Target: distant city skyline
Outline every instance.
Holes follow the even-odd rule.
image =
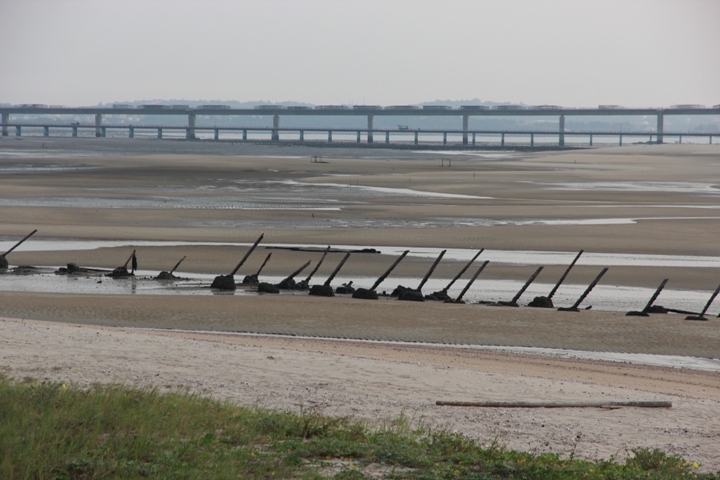
[[[37,103],[75,106],[114,102],[150,100],[303,102],[314,104],[367,104],[390,105],[477,99],[481,101],[590,107],[605,104],[660,107],[678,104],[720,105],[720,28],[720,2],[709,0],[509,0],[505,1],[421,0],[210,0],[206,1],[174,0],[3,0],[0,25],[0,103]]]

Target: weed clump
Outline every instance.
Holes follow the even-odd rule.
[[[657,450],[639,449],[623,464],[612,461],[591,462],[561,458],[554,454],[535,455],[507,450],[496,443],[485,449],[462,435],[415,426],[402,417],[379,427],[370,427],[365,422],[323,416],[311,411],[292,412],[243,407],[186,393],[161,394],[152,389],[133,389],[115,385],[95,385],[88,389],[69,388],[63,383],[36,382],[31,379],[15,382],[0,374],[0,478],[25,479],[164,478],[328,478],[358,480],[367,478],[450,479],[637,479],[657,480],[684,479],[719,480],[719,474],[697,473],[698,465]]]

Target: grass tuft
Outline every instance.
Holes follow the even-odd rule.
[[[591,462],[560,458],[554,454],[535,455],[507,450],[496,443],[484,449],[462,435],[415,426],[403,416],[378,428],[372,428],[363,422],[322,416],[313,411],[283,412],[237,406],[187,393],[160,394],[155,390],[139,390],[116,385],[95,385],[86,390],[66,387],[63,383],[38,383],[32,379],[13,381],[0,373],[0,478],[25,479],[174,478],[240,478],[257,479],[282,478],[358,480],[380,476],[393,479],[572,479],[659,480],[682,479],[719,480],[719,474],[697,473],[698,465],[656,450],[639,449],[623,464],[610,461]]]

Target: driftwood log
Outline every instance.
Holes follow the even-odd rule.
[[[500,402],[493,401],[477,402],[442,401],[437,401],[435,405],[442,406],[481,407],[492,408],[610,408],[629,407],[652,408],[672,408],[672,403],[668,401],[615,401],[593,402]]]

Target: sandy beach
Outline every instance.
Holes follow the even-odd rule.
[[[623,457],[634,447],[656,447],[700,463],[703,470],[720,470],[720,373],[449,347],[356,342],[354,339],[548,348],[720,359],[720,322],[717,304],[708,309],[708,322],[691,322],[675,314],[628,319],[621,310],[593,310],[570,313],[553,310],[404,302],[382,298],[376,301],[291,295],[111,295],[72,289],[73,282],[90,284],[101,279],[47,276],[46,282],[67,282],[62,293],[0,290],[0,370],[14,378],[32,377],[85,385],[95,382],[115,382],[170,390],[183,389],[237,402],[383,420],[403,414],[432,425],[460,431],[485,444],[496,440],[518,450],[558,452],[588,459]],[[451,153],[244,145],[227,143],[110,139],[48,139],[23,137],[0,139],[0,196],[2,241],[9,246],[37,227],[39,233],[7,257],[10,264],[56,267],[72,262],[97,268],[117,268],[136,247],[142,271],[167,270],[186,254],[180,274],[228,274],[247,250],[247,245],[264,232],[265,242],[280,245],[339,245],[363,247],[445,248],[606,254],[692,258],[715,258],[720,231],[719,146],[690,145],[634,146],[565,152],[452,154],[452,168],[440,161]],[[720,281],[720,269],[699,265],[612,266],[601,282],[604,286],[653,289],[666,277],[676,291],[701,292],[708,297]],[[435,400],[671,400],[672,409],[479,409],[435,406]],[[258,249],[241,269],[241,276],[256,271],[269,251],[273,257],[262,274],[282,277],[320,253]],[[393,261],[392,254],[353,254],[343,270],[344,279],[376,278]],[[523,283],[538,264],[490,264],[483,279]],[[410,256],[392,276],[420,280],[433,260]],[[567,278],[567,285],[586,286],[601,268],[580,262]],[[72,250],[61,244],[74,241],[126,241],[122,246]],[[566,268],[561,263],[546,266],[537,281],[551,286]],[[465,262],[443,261],[433,276],[447,282]],[[317,274],[323,280],[343,255],[332,252]],[[335,340],[243,335],[239,333],[331,337]],[[31,248],[32,241],[54,242],[58,248],[40,250]],[[149,241],[190,243],[182,245],[134,246]],[[312,155],[321,155],[325,163],[312,163]],[[698,312],[705,304],[699,300],[691,308]],[[638,310],[648,300],[637,298]]]

